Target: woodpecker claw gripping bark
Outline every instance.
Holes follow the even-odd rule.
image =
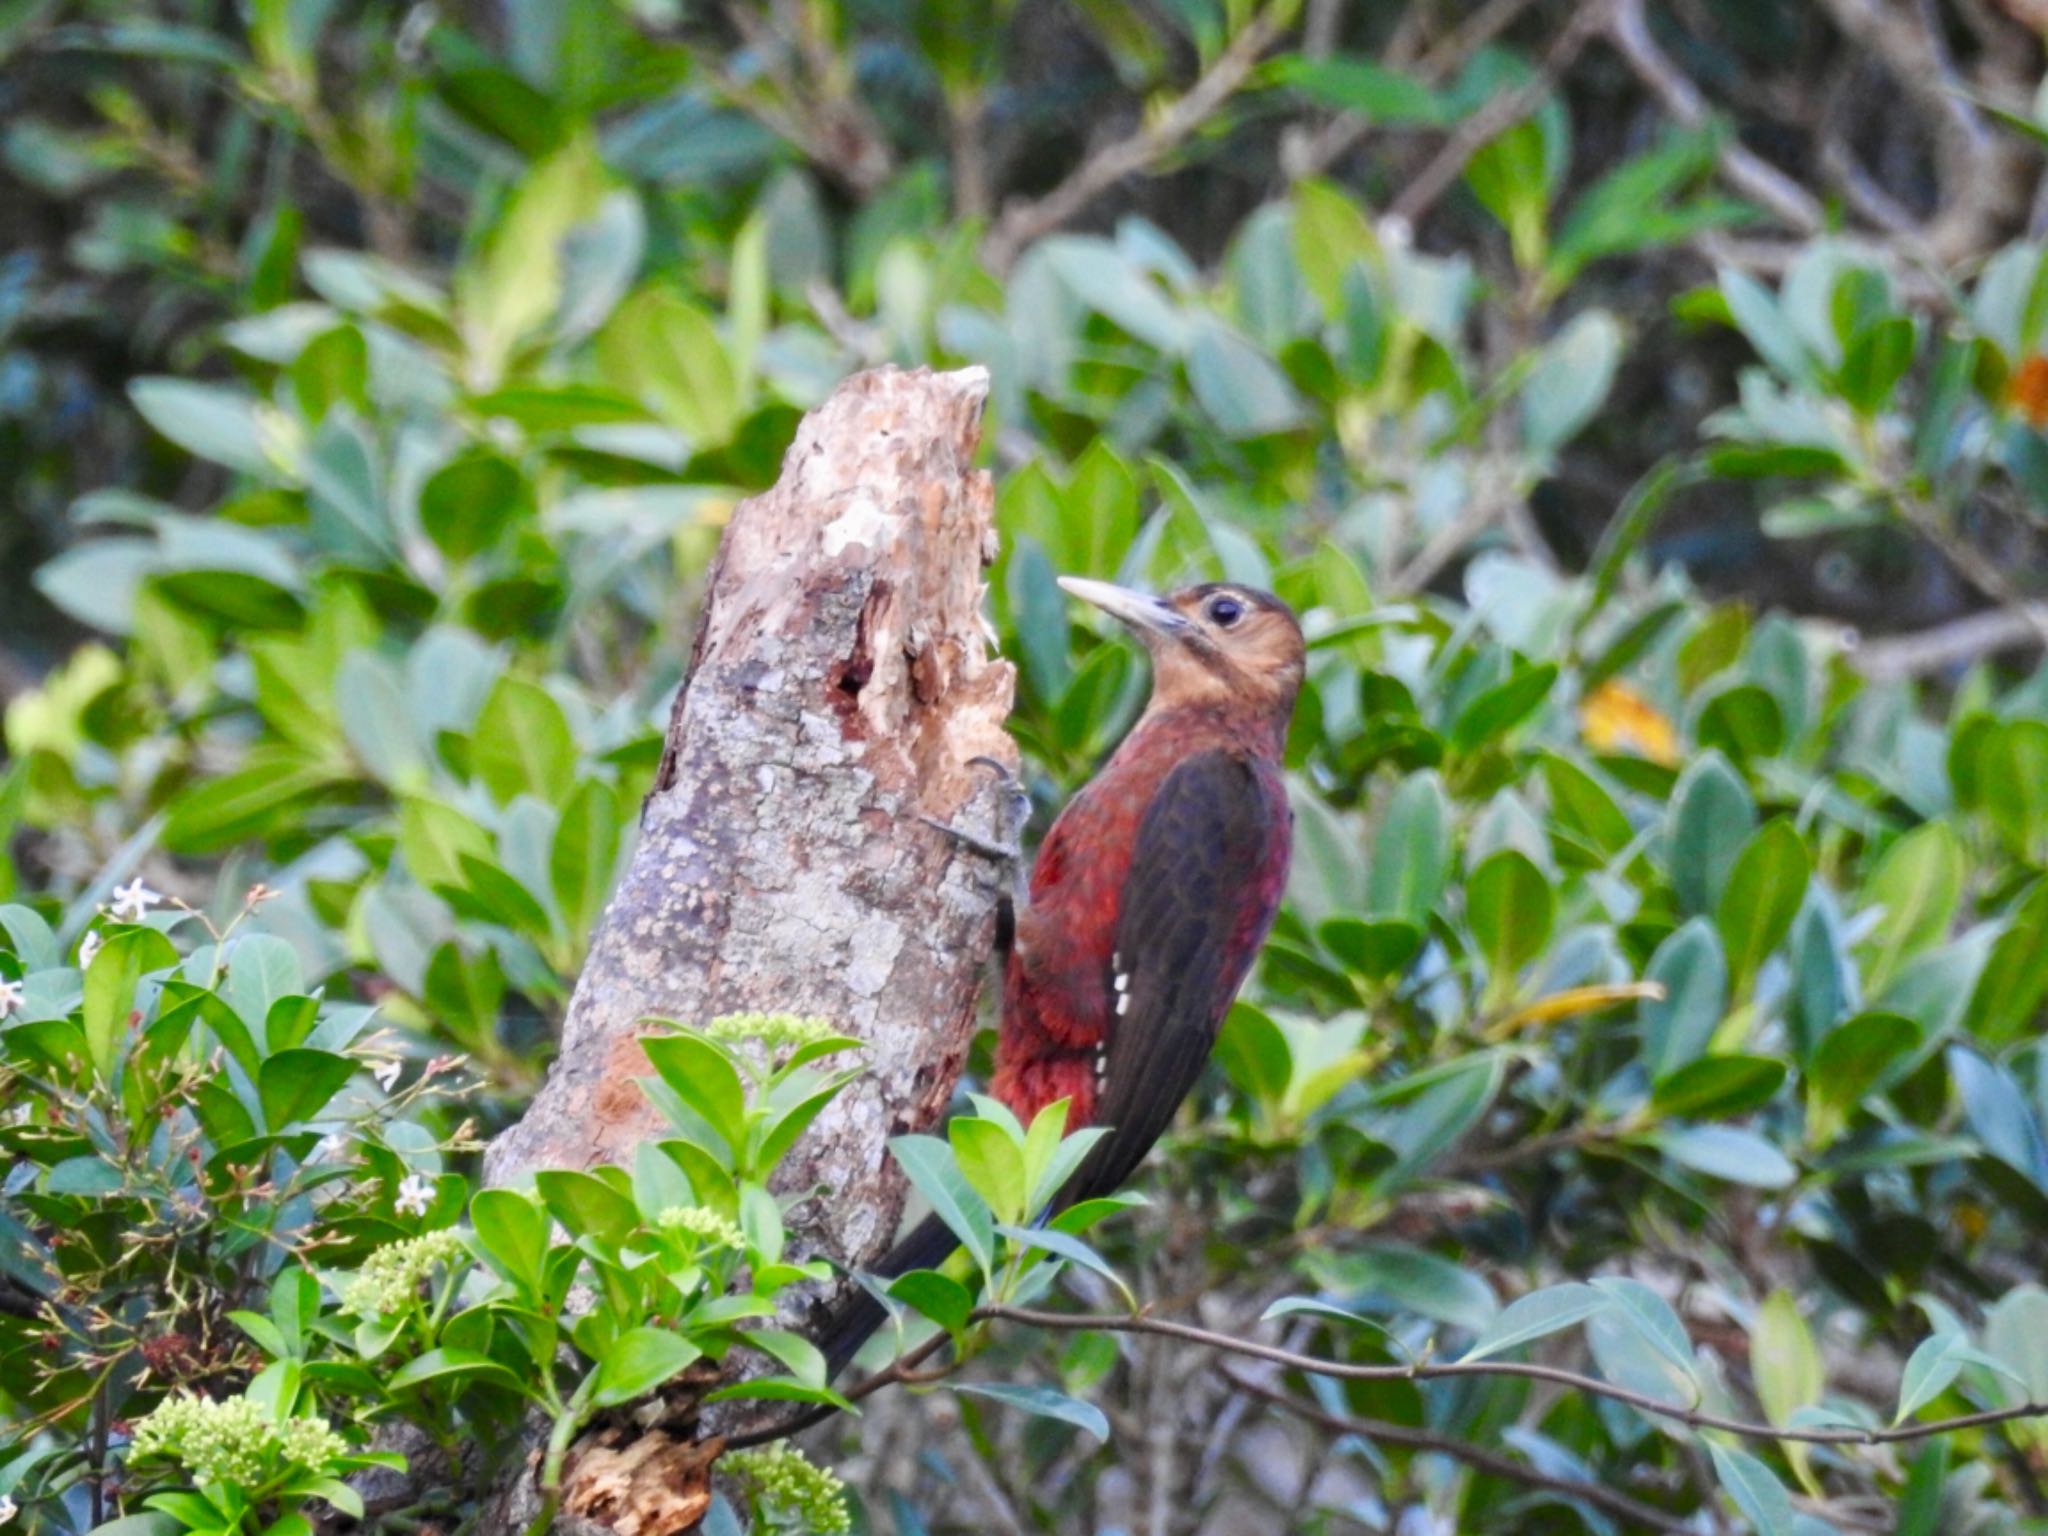
[[[1045,836],[1003,954],[1003,994],[992,1093],[1027,1123],[1049,1102],[1069,1099],[1068,1125],[1109,1128],[1055,1202],[1056,1208],[1113,1191],[1136,1169],[1196,1082],[1225,1016],[1276,916],[1290,860],[1292,819],[1281,771],[1282,752],[1304,669],[1304,641],[1292,612],[1272,595],[1232,583],[1189,587],[1163,599],[1098,582],[1062,578],[1064,589],[1126,624],[1152,655],[1153,691],[1143,716],[1100,773],[1070,801]],[[835,1374],[884,1318],[880,1304],[862,1293],[833,1318],[819,1342]],[[884,1279],[940,1262],[956,1244],[951,1232],[934,1216],[917,1226],[875,1268]],[[1009,845],[931,821],[975,850],[1003,862],[1019,857]]]

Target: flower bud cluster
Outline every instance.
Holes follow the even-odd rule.
[[[760,1013],[734,1013],[715,1018],[702,1028],[708,1038],[728,1043],[755,1041],[771,1052],[804,1046],[840,1033],[830,1020],[821,1017]]]
[[[358,1273],[341,1288],[340,1297],[343,1309],[358,1317],[371,1318],[399,1311],[418,1298],[419,1287],[438,1265],[451,1261],[463,1251],[460,1235],[452,1229],[444,1229],[381,1246],[366,1257]]]
[[[764,1447],[735,1451],[722,1459],[722,1469],[751,1482],[761,1502],[780,1518],[820,1536],[840,1536],[852,1528],[842,1480],[835,1474],[810,1462],[801,1452],[783,1443]]]
[[[276,1426],[257,1403],[244,1396],[214,1401],[185,1391],[167,1398],[134,1426],[131,1455],[136,1458],[160,1458],[179,1463],[199,1485],[236,1484],[251,1488],[266,1481],[279,1461],[312,1470],[325,1469],[348,1449],[347,1442],[323,1421],[312,1417],[294,1417]]]
[[[737,1225],[710,1208],[700,1206],[671,1206],[664,1209],[657,1218],[657,1226],[667,1231],[684,1233],[696,1237],[708,1246],[738,1249],[744,1247],[744,1235]]]

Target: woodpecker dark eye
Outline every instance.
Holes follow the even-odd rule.
[[[1229,628],[1243,616],[1244,606],[1238,598],[1222,595],[1211,599],[1207,610],[1209,618],[1220,627]]]

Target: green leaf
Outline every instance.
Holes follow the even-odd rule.
[[[255,746],[248,754],[241,770],[206,782],[178,796],[169,807],[163,831],[164,846],[178,853],[203,854],[269,835],[286,814],[308,802],[341,777],[335,766],[291,745],[278,743]]]
[[[1462,1364],[1489,1358],[1575,1325],[1609,1306],[1609,1299],[1588,1285],[1576,1282],[1565,1282],[1528,1293],[1504,1307],[1460,1358]]]
[[[610,892],[622,828],[618,797],[611,787],[593,778],[581,782],[562,809],[550,853],[550,880],[565,922],[572,933],[584,934],[593,927]]]
[[[1758,1310],[1752,1330],[1751,1357],[1759,1398],[1771,1423],[1783,1427],[1797,1409],[1818,1403],[1825,1384],[1821,1355],[1792,1292],[1782,1288],[1773,1291]]]
[[[1370,916],[1400,918],[1419,930],[1425,928],[1448,879],[1452,855],[1452,833],[1449,807],[1440,777],[1431,770],[1407,776],[1388,802],[1373,842],[1368,866],[1366,910]]]
[[[687,1339],[673,1331],[651,1327],[636,1327],[619,1334],[598,1364],[591,1401],[595,1407],[610,1407],[633,1401],[649,1393],[700,1357],[701,1351]]]
[[[1716,921],[1724,943],[1732,987],[1738,992],[1745,990],[1764,960],[1784,940],[1802,904],[1811,874],[1811,860],[1805,845],[1789,818],[1776,818],[1753,835],[1738,854],[1717,904]]]
[[[1783,1428],[1798,1410],[1819,1403],[1825,1383],[1821,1355],[1792,1292],[1781,1288],[1772,1292],[1758,1309],[1751,1330],[1750,1360],[1759,1399],[1770,1422]],[[1788,1442],[1783,1451],[1801,1482],[1812,1492],[1817,1486],[1810,1465],[1810,1447]]]
[[[1917,1048],[1922,1032],[1915,1022],[1894,1013],[1864,1013],[1843,1022],[1821,1040],[1807,1068],[1809,1135],[1818,1144],[1830,1140],[1846,1125],[1849,1114],[1895,1065]]]
[[[1014,1384],[976,1383],[955,1386],[952,1390],[988,1398],[1037,1416],[1050,1418],[1069,1424],[1104,1442],[1109,1438],[1109,1426],[1106,1417],[1093,1405],[1047,1387]]]
[[[1746,786],[1720,753],[1709,750],[1688,768],[1672,791],[1669,818],[1669,860],[1672,880],[1683,910],[1689,915],[1713,912],[1737,857],[1756,825],[1755,805]]]
[[[1027,1194],[1022,1148],[1007,1128],[989,1119],[970,1116],[955,1116],[946,1129],[961,1173],[987,1204],[999,1222],[1013,1223],[1024,1219]]]
[[[1111,1283],[1122,1295],[1126,1304],[1134,1309],[1138,1306],[1134,1294],[1110,1264],[1081,1239],[1051,1226],[1027,1227],[999,1224],[995,1232],[1022,1248],[1043,1252],[1091,1271]]]
[[[1634,835],[1626,816],[1600,782],[1572,761],[1551,752],[1542,757],[1542,769],[1548,790],[1552,814],[1558,824],[1588,848],[1604,858],[1611,858],[1622,852]]]
[[[1671,1118],[1731,1117],[1754,1110],[1772,1099],[1788,1073],[1785,1063],[1776,1059],[1749,1055],[1714,1055],[1701,1057],[1657,1080],[1651,1102],[1659,1114]]]
[[[739,424],[741,412],[738,384],[729,354],[709,314],[667,289],[648,288],[622,303],[597,337],[597,353],[606,378],[648,402],[698,450],[729,442]]]
[[[1929,822],[1900,838],[1888,851],[1863,891],[1866,903],[1883,909],[1863,946],[1866,957],[1865,981],[1867,995],[1879,996],[1903,963],[1947,935],[1961,898],[1966,872],[1965,850],[1953,829],[1943,822]]]
[[[1658,1132],[1649,1140],[1675,1162],[1716,1179],[1767,1189],[1785,1188],[1797,1180],[1797,1169],[1776,1147],[1753,1132],[1720,1125],[1702,1125]]]
[[[531,521],[535,507],[533,490],[517,466],[494,452],[476,452],[455,459],[435,471],[420,491],[419,515],[422,528],[450,559],[463,562],[493,547],[510,525]]]
[[[179,956],[165,935],[149,927],[121,928],[103,943],[85,973],[82,1026],[92,1063],[100,1081],[111,1084],[123,1041],[128,1037],[137,984],[146,972],[176,965]]]
[[[143,378],[129,384],[129,396],[138,411],[157,432],[195,456],[246,474],[269,477],[278,471],[271,453],[283,451],[282,427],[267,429],[259,402],[236,389],[169,378]]]
[[[633,1202],[606,1181],[589,1173],[568,1169],[540,1170],[535,1176],[535,1189],[558,1221],[574,1236],[589,1234],[608,1244],[624,1241],[640,1224],[640,1216]]]
[[[1596,308],[1577,313],[1538,353],[1521,392],[1522,437],[1530,449],[1540,456],[1554,453],[1582,430],[1606,399],[1623,352],[1624,336],[1620,324],[1608,311]]]
[[[888,1293],[893,1299],[903,1302],[951,1333],[957,1333],[966,1326],[974,1305],[973,1297],[964,1285],[937,1270],[915,1270],[898,1277],[889,1284]]]
[[[822,1354],[811,1341],[799,1334],[779,1329],[749,1330],[742,1335],[749,1344],[776,1359],[803,1385],[821,1389],[826,1383],[826,1363]]]
[[[736,1155],[746,1147],[746,1095],[742,1077],[730,1054],[720,1045],[688,1031],[641,1036],[642,1047],[661,1079],[725,1141],[727,1148]]]
[[[1616,1314],[1624,1319],[1674,1368],[1687,1377],[1695,1376],[1696,1367],[1692,1345],[1676,1315],[1662,1297],[1641,1282],[1625,1277],[1600,1277],[1590,1282],[1592,1288],[1613,1302]]]
[[[335,1096],[355,1074],[360,1064],[348,1057],[317,1049],[293,1048],[276,1052],[263,1061],[259,1076],[259,1094],[268,1131],[283,1132],[297,1122],[320,1117]]]
[[[1467,917],[1496,986],[1506,987],[1523,966],[1542,953],[1549,939],[1554,919],[1554,897],[1550,884],[1533,862],[1519,850],[1508,848],[1489,856],[1469,878],[1466,893]]]
[[[1702,708],[1695,731],[1701,746],[1720,750],[1739,763],[1775,756],[1783,747],[1786,733],[1783,713],[1774,695],[1756,684],[1738,684],[1716,693]]]
[[[1552,693],[1559,670],[1553,662],[1519,669],[1504,681],[1478,694],[1459,713],[1449,733],[1453,749],[1466,754],[1500,740],[1537,710]]]
[[[1810,382],[1814,377],[1814,365],[1798,337],[1783,316],[1775,299],[1757,281],[1734,269],[1724,267],[1719,276],[1720,291],[1735,324],[1767,364],[1785,379],[1795,382]]]
[[[2041,964],[2041,956],[2048,953],[2048,882],[2037,882],[2014,908],[1991,949],[1977,983],[1967,1013],[1973,1032],[1987,1045],[1999,1047],[2029,1032],[2038,1016],[2044,997],[2048,997],[2048,965]]]
[[[1645,978],[1665,987],[1665,998],[1641,1005],[1644,1054],[1653,1079],[1661,1079],[1701,1056],[1718,1027],[1727,1007],[1727,971],[1715,930],[1698,917],[1671,933],[1653,956]]]
[[[1784,1487],[1764,1464],[1746,1452],[1709,1441],[1708,1448],[1723,1487],[1737,1507],[1751,1523],[1757,1536],[1797,1536],[1791,1499]]]
[[[1985,736],[1978,749],[1976,765],[1981,807],[2019,855],[2039,863],[2048,859],[2048,723],[2034,718],[2003,722]]]
[[[1968,1342],[1960,1333],[1937,1333],[1921,1342],[1909,1357],[1901,1377],[1898,1406],[1893,1421],[1894,1425],[1902,1424],[1947,1390],[1959,1374],[1965,1361],[1957,1347]]]
[[[1843,398],[1859,415],[1870,416],[1882,410],[1889,402],[1894,390],[1914,361],[1919,339],[1917,323],[1910,315],[1893,315],[1861,330],[1847,348],[1835,381]]]
[[[1428,1250],[1403,1243],[1379,1243],[1344,1256],[1310,1253],[1310,1270],[1325,1288],[1354,1298],[1361,1303],[1369,1299],[1469,1331],[1480,1332],[1491,1324],[1501,1310],[1490,1285],[1472,1270]]]
[[[1228,438],[1251,438],[1288,431],[1304,424],[1307,417],[1287,376],[1267,354],[1221,324],[1209,323],[1200,327],[1186,360],[1189,382],[1195,399]]]
[[[500,678],[481,709],[472,739],[471,766],[499,804],[507,804],[518,795],[527,792],[550,804],[558,804],[574,784],[577,750],[563,709],[542,687],[509,675]]]
[[[530,1197],[512,1190],[492,1188],[478,1191],[471,1199],[470,1217],[478,1243],[501,1271],[532,1292],[540,1290],[543,1264],[548,1246],[548,1218]]]
[[[933,1136],[909,1135],[892,1138],[889,1148],[921,1194],[962,1243],[985,1275],[991,1270],[994,1252],[994,1222],[987,1205],[959,1169],[950,1145]]]
[[[387,1384],[390,1391],[396,1393],[429,1383],[440,1384],[473,1378],[487,1380],[494,1385],[522,1389],[519,1381],[507,1367],[488,1356],[471,1351],[451,1348],[436,1348],[429,1350],[403,1365],[390,1378]]]
[[[1315,59],[1291,53],[1275,60],[1271,67],[1275,82],[1293,88],[1327,106],[1358,114],[1368,122],[1430,124],[1448,122],[1454,110],[1445,98],[1419,79],[1361,56],[1340,55]]]

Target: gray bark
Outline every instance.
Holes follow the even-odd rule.
[[[783,1168],[782,1193],[802,1196],[789,1219],[794,1247],[857,1267],[878,1258],[895,1231],[906,1187],[885,1149],[890,1136],[933,1126],[952,1095],[970,1039],[999,878],[986,859],[920,822],[918,813],[987,829],[998,795],[973,756],[1016,764],[1004,726],[1015,682],[1010,664],[989,658],[982,630],[983,569],[995,553],[990,477],[972,466],[988,379],[980,368],[948,373],[888,368],[853,376],[801,423],[776,486],[736,507],[712,571],[693,656],[630,866],[601,921],[569,1007],[558,1062],[524,1118],[496,1139],[485,1160],[489,1183],[512,1184],[535,1169],[630,1161],[635,1145],[663,1129],[635,1082],[649,1070],[637,1042],[650,1016],[696,1022],[747,1010],[820,1015],[866,1042],[866,1071],[809,1130]],[[562,1526],[655,1536],[685,1527],[708,1468],[686,1425],[620,1441],[617,1430],[570,1461]],[[518,1529],[535,1504],[530,1474],[508,1489],[491,1528]]]

